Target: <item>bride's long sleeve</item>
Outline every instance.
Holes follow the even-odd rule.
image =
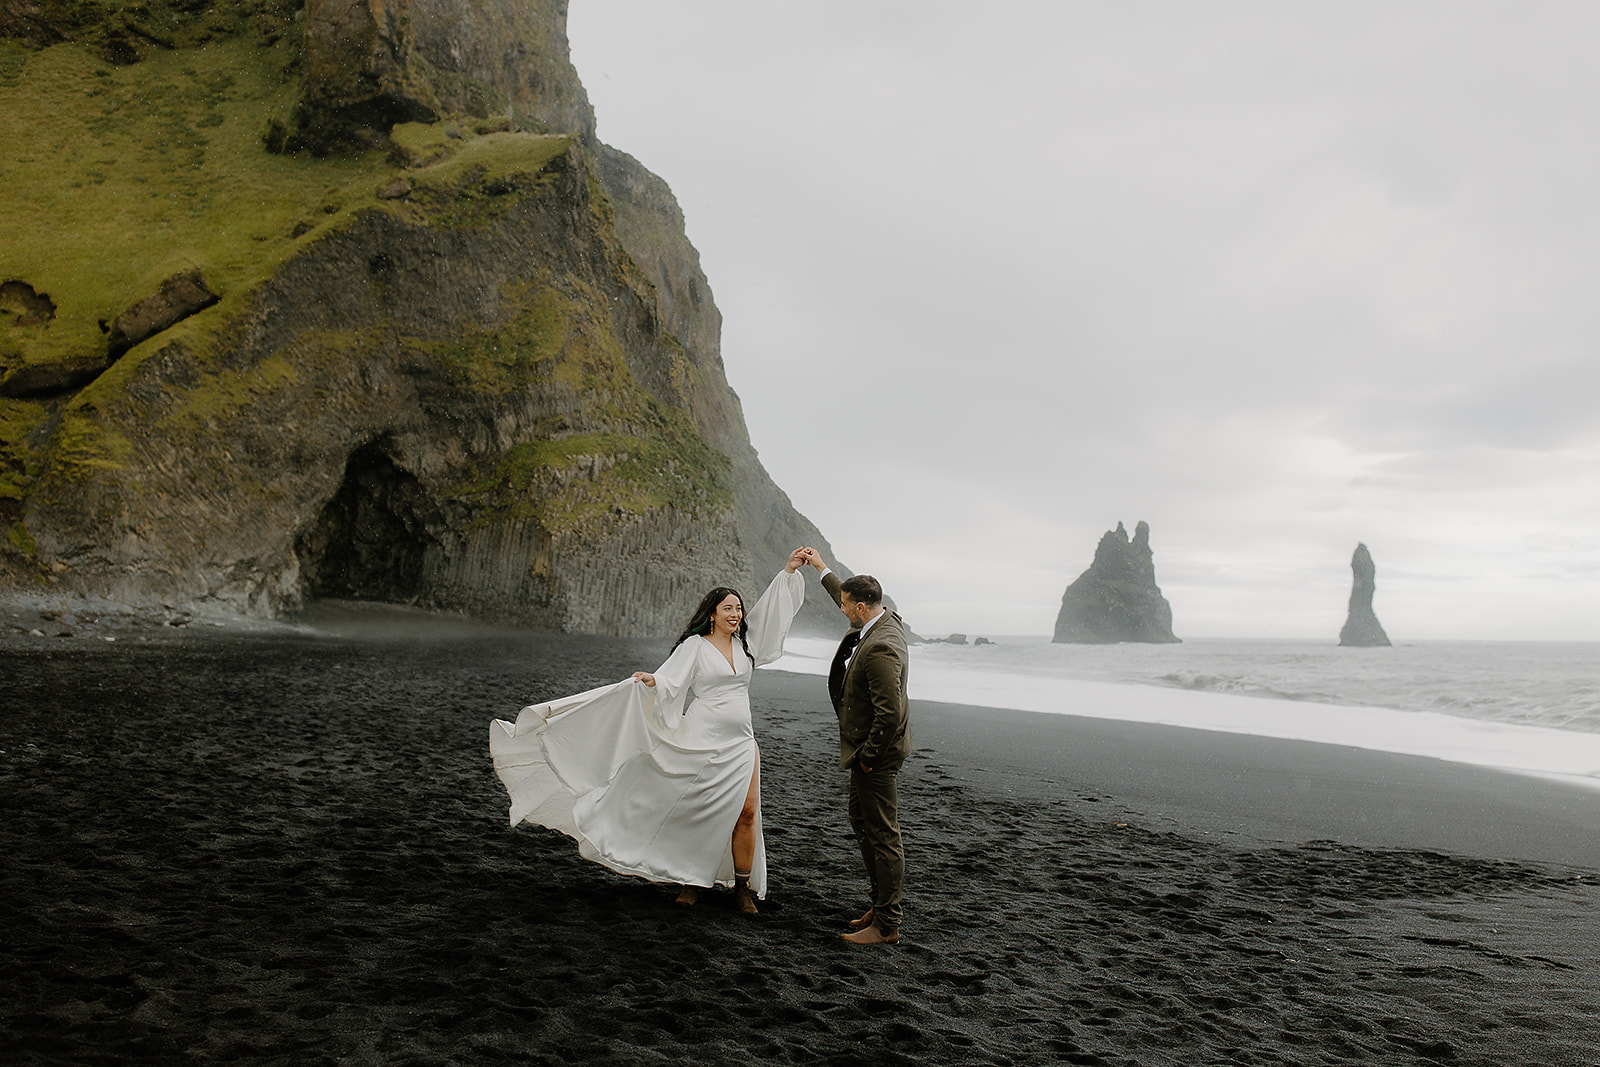
[[[658,723],[667,730],[674,730],[681,721],[693,679],[701,638],[690,637],[678,645],[654,673],[656,685],[649,695],[653,697],[653,710]]]
[[[758,666],[775,661],[781,657],[790,625],[804,601],[805,583],[803,576],[797,572],[780,571],[766,590],[749,611],[747,617],[748,628],[747,639],[754,665]]]

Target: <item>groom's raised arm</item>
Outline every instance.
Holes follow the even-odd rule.
[[[829,594],[837,605],[842,606],[841,595],[841,580],[828,566],[816,549],[806,548],[801,550],[805,553],[805,562],[819,572],[822,586]]]

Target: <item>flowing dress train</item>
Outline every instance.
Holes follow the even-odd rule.
[[[780,658],[790,624],[804,600],[804,580],[799,573],[780,572],[747,614],[749,656],[735,639],[732,664],[706,637],[687,637],[655,672],[656,687],[630,680],[522,709],[515,724],[497,719],[490,724],[490,748],[495,770],[510,795],[510,824],[529,822],[563,832],[577,841],[581,856],[619,872],[652,880],[707,887],[734,883],[731,837],[758,763],[749,699],[753,668]],[[767,884],[764,839],[758,810],[750,885],[756,896],[765,898]]]

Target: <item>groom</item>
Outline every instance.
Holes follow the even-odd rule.
[[[862,917],[849,923],[854,932],[842,935],[845,941],[860,945],[892,944],[899,941],[904,877],[904,853],[898,821],[897,782],[899,768],[912,751],[906,683],[908,660],[904,626],[899,616],[883,607],[881,586],[873,577],[859,574],[841,582],[814,549],[806,549],[806,562],[820,572],[822,584],[852,625],[835,655],[828,681],[829,693],[839,719],[841,766],[851,771],[848,798],[850,821],[864,861],[870,888],[870,906]]]

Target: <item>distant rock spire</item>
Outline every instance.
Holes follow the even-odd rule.
[[[1349,601],[1349,614],[1340,634],[1339,645],[1355,647],[1390,647],[1391,642],[1373,611],[1373,599],[1375,591],[1375,566],[1367,546],[1359,542],[1352,558],[1353,586]]]
[[[1122,523],[1102,536],[1091,566],[1065,590],[1054,633],[1053,643],[1181,643],[1172,631],[1172,610],[1156,585],[1147,523],[1139,521],[1131,542]]]

